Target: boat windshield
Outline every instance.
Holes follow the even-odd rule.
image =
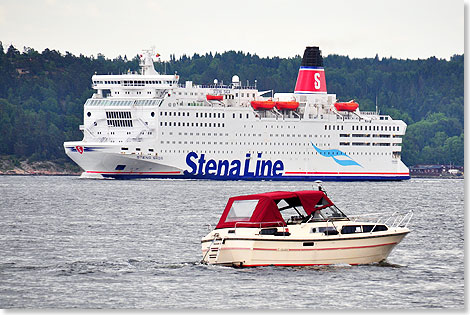
[[[334,205],[333,205],[317,210],[313,213],[312,220],[316,221],[333,220],[349,220],[349,218],[340,210]]]
[[[283,199],[276,201],[279,210],[284,220],[288,224],[298,224],[302,222],[307,216],[307,214],[303,207],[301,201],[297,196],[293,198]]]

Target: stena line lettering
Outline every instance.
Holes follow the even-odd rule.
[[[258,153],[255,165],[251,163],[251,154],[247,153],[245,161],[235,160],[219,160],[217,161],[212,159],[206,160],[205,154],[198,155],[196,152],[189,152],[186,157],[186,164],[189,166],[190,170],[183,171],[185,175],[191,175],[202,176],[207,175],[221,177],[243,177],[247,178],[262,177],[281,177],[284,170],[284,166],[282,161],[278,160],[273,163],[271,160],[262,160],[262,153]]]

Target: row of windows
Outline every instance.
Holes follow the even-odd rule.
[[[223,127],[226,125],[223,123],[207,123],[208,125],[206,126],[206,123],[196,123],[174,122],[160,122],[160,126],[175,126],[183,127],[187,126],[187,127],[191,126],[201,127]],[[303,138],[301,137],[308,138],[322,138],[322,137],[326,138],[330,138],[330,135],[321,135],[314,134],[316,135],[298,134],[269,134],[270,137],[275,137],[277,138],[282,137]],[[236,133],[234,137],[251,137],[255,138],[258,137],[262,137],[261,133],[257,134],[253,133],[254,134],[246,133],[241,134]],[[183,135],[183,133],[179,131],[179,135]],[[188,135],[188,133],[184,131],[184,135]],[[229,134],[225,132],[225,136],[229,136]],[[224,136],[224,134],[220,133],[219,136]],[[199,132],[195,134],[199,137]],[[201,134],[205,137],[205,132]],[[217,132],[212,135],[217,136]],[[211,136],[211,133],[208,133],[208,136]],[[165,133],[163,132],[160,134],[165,135]],[[169,134],[171,135],[174,133],[170,132]],[[193,135],[192,131],[189,135]]]
[[[200,113],[196,112],[195,115],[198,118],[225,118],[225,113]],[[175,112],[160,112],[160,116],[189,116],[188,112],[179,112],[173,111]],[[379,131],[379,126],[352,126],[352,130],[364,130],[370,130]],[[344,130],[344,125],[325,125],[325,130]],[[399,126],[380,126],[382,131],[399,131]],[[237,115],[241,120],[244,116],[241,112]],[[232,112],[232,118],[236,119],[237,114]],[[249,116],[249,112],[244,115],[248,120]],[[390,137],[389,135],[385,135],[382,137]],[[278,125],[277,128],[284,128]],[[272,124],[270,128],[275,128]],[[289,124],[286,128],[290,128]],[[265,126],[268,128],[268,125]],[[295,128],[295,126],[292,127]]]
[[[160,104],[162,100],[155,99],[145,100],[112,100],[104,99],[98,100],[88,99],[85,104],[85,105],[96,106],[130,106],[134,105],[155,106],[160,105]]]
[[[225,127],[225,124],[223,123],[201,123],[195,122],[197,123],[181,122],[160,122],[160,126],[172,126],[177,127],[175,126],[182,127],[190,127],[188,126],[195,127]]]
[[[178,112],[180,111],[176,112],[177,111],[173,112],[160,112],[160,116],[189,116],[189,112]]]
[[[196,111],[196,118],[203,118],[201,117],[208,118],[225,118],[225,113],[206,113],[197,113]]]
[[[380,130],[378,126],[372,126],[368,125],[360,126],[354,126],[353,124],[352,129],[357,131],[362,130],[368,131],[366,130],[373,131],[399,131],[399,126],[380,126]],[[325,130],[343,130],[344,125],[325,125]]]
[[[109,120],[108,118],[107,123],[109,127],[133,127],[133,125],[132,120]]]
[[[127,111],[123,112],[124,111],[116,111],[108,112],[107,110],[106,114],[106,118],[110,119],[111,118],[121,118],[119,119],[128,118],[132,118],[131,116],[131,112]]]
[[[373,143],[357,142],[340,142],[340,146],[347,146],[351,145],[356,146],[371,146],[369,145],[376,146],[389,146],[392,144],[388,143]]]
[[[325,125],[325,130],[343,130],[343,125]]]
[[[371,137],[371,135],[369,134],[340,134],[339,136],[343,138],[346,137]],[[389,138],[392,136],[388,134],[372,134],[372,137],[377,138]],[[402,136],[400,135],[394,135],[393,138],[402,138]]]
[[[144,86],[147,84],[176,84],[177,82],[178,81],[156,80],[127,80],[122,80],[124,81],[116,80],[105,80],[103,81],[93,81],[93,84],[114,84],[119,85],[121,84],[125,86]]]
[[[184,95],[199,96],[197,95],[205,96],[205,93],[201,92],[202,93],[192,92],[177,92],[178,95]],[[242,92],[244,93],[240,93],[240,96],[244,98],[246,93],[246,97],[253,97],[253,99],[256,95],[256,93],[251,93],[245,92],[247,93]],[[234,96],[238,98],[239,94],[237,91]],[[224,95],[224,97],[226,96],[232,96],[232,100],[233,99],[233,95]],[[229,97],[225,97],[227,98]]]
[[[160,153],[187,153],[194,152],[200,154],[200,153],[227,154],[233,154],[235,151],[204,150],[183,150],[169,149],[160,150]],[[309,152],[285,151],[253,151],[252,154],[258,153],[276,155],[318,155],[318,152],[312,152],[314,151]],[[354,156],[381,155],[392,155],[392,152],[346,152],[344,153],[350,156],[356,155]],[[400,155],[399,152],[394,152],[394,157]]]
[[[209,112],[202,113],[196,112],[195,115],[196,118],[221,118],[221,119],[225,118],[225,113],[216,112],[212,113],[212,112],[207,113]],[[160,116],[189,116],[189,112],[168,112],[164,111],[166,112],[160,112]],[[243,114],[241,112],[238,117],[243,118]],[[236,118],[236,114],[234,112],[233,114],[233,118]],[[245,118],[249,118],[249,114],[247,113]]]
[[[354,126],[353,124],[352,129],[353,130],[360,130],[379,131],[379,126],[363,125],[365,126]],[[380,131],[399,131],[399,126],[380,126]]]

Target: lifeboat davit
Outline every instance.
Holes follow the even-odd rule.
[[[251,103],[252,107],[256,110],[269,110],[273,109],[276,104],[275,102],[271,101],[251,101]]]
[[[348,111],[352,112],[356,110],[359,106],[359,104],[353,101],[349,101],[351,102],[338,102],[334,104],[335,108],[339,111]]]
[[[299,102],[293,101],[279,101],[277,102],[276,103],[276,108],[279,110],[295,110],[298,108],[299,104]]]
[[[223,95],[213,95],[207,94],[206,97],[207,100],[210,101],[222,101],[223,99]]]

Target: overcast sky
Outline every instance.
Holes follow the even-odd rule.
[[[324,56],[331,54],[348,55],[352,57],[388,57],[417,59],[430,57],[447,58],[464,52],[464,0],[290,0],[286,1],[242,0],[231,1],[215,0],[204,1],[188,0],[141,0],[137,1],[121,0],[1,0],[0,5],[0,40],[6,50],[11,43],[22,52],[24,46],[31,47],[41,52],[46,48],[90,56],[102,53],[109,59],[119,55],[133,57],[143,49],[154,46],[165,61],[173,52],[176,56],[221,52],[232,50],[247,52],[263,57],[270,56],[290,57],[303,54],[304,46],[313,45],[320,46]]]

